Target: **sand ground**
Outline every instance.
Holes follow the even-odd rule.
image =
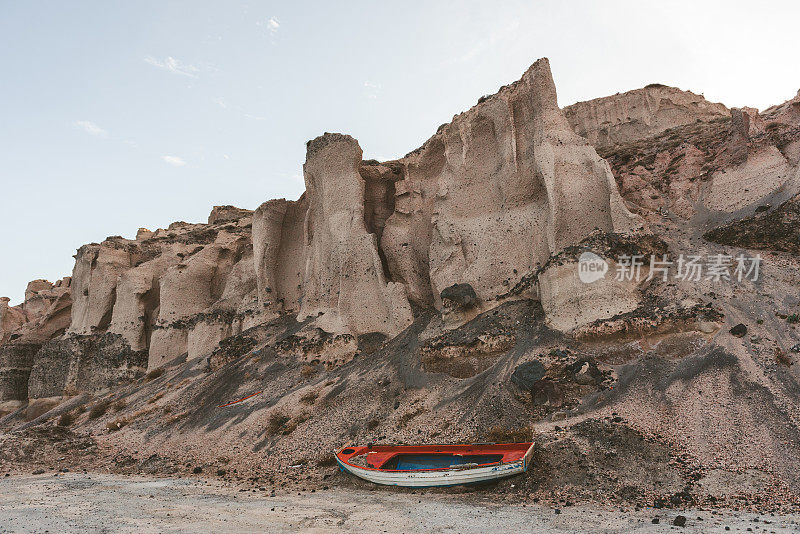
[[[460,495],[401,494],[384,491],[356,491],[335,489],[305,494],[271,497],[206,480],[130,477],[102,474],[63,473],[56,476],[50,474],[11,476],[0,479],[0,533],[25,532],[312,532],[359,532],[395,533],[412,532],[452,533],[515,532],[675,532],[725,532],[726,525],[733,532],[795,532],[800,530],[800,514],[777,516],[720,511],[687,510],[683,511],[646,509],[625,511],[574,506],[557,510],[546,506],[496,505],[488,498]],[[673,519],[680,513],[688,518],[683,530],[672,526]]]

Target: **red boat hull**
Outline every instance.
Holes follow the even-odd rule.
[[[346,447],[336,452],[336,459],[343,470],[375,483],[405,486],[441,486],[484,482],[521,473],[527,470],[533,451],[533,443],[499,444],[425,445],[381,445]]]

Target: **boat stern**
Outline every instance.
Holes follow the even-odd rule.
[[[531,443],[528,449],[522,459],[523,472],[527,472],[531,462],[534,450],[534,443]]]

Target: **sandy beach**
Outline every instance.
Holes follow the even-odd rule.
[[[575,506],[560,509],[535,505],[498,505],[485,498],[463,495],[402,494],[385,491],[349,491],[337,489],[294,495],[271,496],[267,493],[255,492],[204,480],[132,477],[87,473],[41,474],[0,478],[0,533],[55,532],[284,532],[477,533],[491,531],[512,532],[659,532],[674,531],[673,521],[679,514],[687,518],[684,530],[690,532],[748,531],[761,532],[794,532],[800,529],[800,515],[775,516],[723,511],[642,509],[625,511]]]

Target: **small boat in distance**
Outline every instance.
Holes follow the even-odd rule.
[[[414,487],[450,486],[485,482],[527,472],[534,448],[533,443],[490,443],[485,444],[437,445],[373,445],[354,447],[346,447],[336,452],[335,456],[341,470],[377,484]]]

